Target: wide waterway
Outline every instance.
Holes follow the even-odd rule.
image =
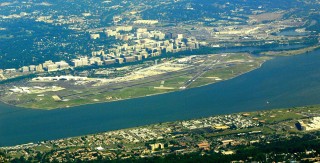
[[[299,106],[316,104],[320,103],[320,50],[303,55],[288,57],[280,57],[266,62],[261,68],[235,78],[230,80],[207,86],[172,93],[114,102],[80,106],[73,108],[52,110],[48,111],[34,110],[18,108],[0,103],[0,146],[16,145],[17,144],[75,136],[143,125],[160,122],[171,121],[209,116],[213,115],[276,108]]]

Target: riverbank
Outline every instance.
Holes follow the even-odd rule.
[[[57,94],[50,93],[46,96],[41,98],[35,94],[21,95],[14,97],[8,96],[6,100],[1,99],[4,103],[25,108],[48,110],[63,108],[70,108],[89,104],[93,104],[109,102],[113,102],[144,97],[170,93],[192,88],[200,87],[232,79],[241,75],[257,69],[267,60],[272,59],[269,57],[284,56],[288,56],[308,53],[319,48],[319,44],[314,46],[292,50],[287,50],[262,52],[260,57],[253,57],[243,56],[242,53],[236,53],[231,57],[226,60],[225,64],[219,67],[215,67],[207,70],[208,71],[199,75],[200,71],[192,73],[181,73],[177,72],[162,79],[158,78],[154,81],[148,82],[147,84],[143,84],[143,79],[137,86],[127,87],[117,87],[116,89],[110,88],[110,90],[99,92],[101,90],[94,88],[88,88],[87,93],[76,93],[72,90],[68,90],[61,94],[74,94],[80,97],[79,98],[69,99],[66,96],[66,100],[56,101],[51,97]],[[16,97],[17,104],[10,102]],[[247,61],[252,59],[252,62],[240,63],[243,61]],[[188,82],[188,87],[183,86]],[[160,88],[171,88],[169,89],[158,89]],[[164,85],[160,83],[164,81]],[[215,57],[210,60],[216,59]],[[90,96],[86,95],[90,93]]]
[[[238,149],[237,146],[252,144],[256,145],[268,141],[268,142],[279,141],[279,137],[285,136],[287,140],[292,137],[302,136],[317,131],[320,127],[307,131],[302,131],[297,124],[297,122],[313,123],[312,119],[320,115],[319,106],[308,106],[306,107],[291,108],[268,110],[264,110],[252,112],[244,112],[222,115],[213,116],[188,120],[160,123],[106,132],[54,140],[49,140],[36,143],[36,142],[14,146],[0,148],[0,152],[7,153],[0,158],[0,161],[10,161],[10,159],[21,158],[39,161],[47,160],[51,161],[56,160],[74,161],[75,158],[82,161],[107,160],[114,160],[128,158],[135,158],[152,157],[178,153],[182,152],[185,154],[200,151],[205,147],[205,151],[218,150],[222,153],[231,150],[234,155]],[[26,151],[34,153],[33,157],[25,153]],[[64,154],[68,148],[68,158]],[[160,147],[153,147],[155,143]],[[38,155],[43,155],[43,157],[35,157]],[[256,140],[259,135],[259,141]],[[229,147],[225,145],[230,143]]]
[[[138,98],[163,94],[190,89],[216,83],[223,81],[229,80],[236,77],[254,70],[258,68],[267,60],[272,59],[267,57],[254,57],[244,53],[234,53],[222,57],[215,55],[209,55],[209,57],[198,66],[194,66],[188,67],[188,71],[180,72],[181,71],[174,72],[169,75],[162,77],[155,81],[148,82],[147,84],[138,85],[131,87],[124,87],[111,90],[112,88],[105,92],[95,93],[96,88],[88,88],[93,90],[90,90],[85,94],[78,94],[78,96],[83,96],[83,98],[78,98],[71,100],[54,101],[51,97],[53,94],[48,95],[45,97],[41,97],[41,100],[36,100],[40,98],[36,94],[32,95],[22,95],[18,98],[27,101],[32,101],[19,104],[17,106],[26,108],[50,110],[60,108],[70,108],[83,105],[119,101]],[[172,88],[170,89],[158,89],[161,88],[167,88]],[[145,82],[142,78],[140,82]],[[86,94],[91,94],[90,96],[86,96]],[[220,58],[221,62],[216,59]],[[218,63],[211,63],[216,62]]]
[[[319,95],[320,86],[318,82],[320,69],[320,51],[317,50],[306,55],[300,55],[289,57],[279,57],[265,62],[261,68],[255,70],[232,79],[201,87],[159,95],[113,102],[77,106],[72,108],[66,109],[38,110],[40,109],[23,109],[0,104],[0,146],[7,146],[47,140],[53,140],[64,138],[103,132],[162,122],[169,122],[202,117],[207,117],[211,115],[231,114],[233,113],[255,111],[278,108],[286,108],[300,106],[314,105],[319,104],[320,94]]]
[[[260,54],[268,56],[289,56],[302,54],[310,52],[320,48],[320,45],[314,45],[314,46],[303,48],[302,49],[290,50],[274,51],[269,51],[260,53]]]

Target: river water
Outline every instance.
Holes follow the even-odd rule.
[[[204,117],[213,115],[267,109],[308,105],[316,104],[320,104],[320,50],[303,55],[288,57],[280,57],[266,62],[261,68],[227,81],[202,87],[171,93],[134,99],[115,102],[87,105],[64,109],[58,109],[49,111],[25,109],[9,106],[4,104],[0,104],[0,146],[4,146],[55,139],[66,137],[76,136],[100,132],[143,125],[154,123]]]

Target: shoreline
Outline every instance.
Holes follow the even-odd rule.
[[[47,140],[48,141],[55,141],[72,139],[79,138],[85,136],[92,136],[101,135],[107,133],[121,131],[125,131],[134,129],[145,128],[149,128],[156,125],[164,125],[176,123],[184,121],[188,121],[199,120],[214,117],[229,115],[234,115],[241,114],[241,115],[245,114],[249,114],[249,116],[251,116],[260,112],[282,112],[289,109],[295,110],[294,109],[298,110],[313,109],[319,107],[320,107],[320,104],[314,104],[316,105],[311,105],[292,107],[287,107],[271,109],[258,110],[250,111],[243,111],[230,113],[224,114],[213,114],[206,116],[202,116],[193,118],[177,120],[169,121],[159,122],[143,125],[118,129],[108,130],[96,133],[92,133],[75,136],[67,137],[60,138]],[[3,146],[0,146],[0,149],[10,148],[18,146],[28,146],[36,144],[40,144],[40,141],[35,141],[31,142],[27,142],[22,144]]]
[[[248,108],[246,104],[245,107],[239,108],[236,105],[235,109],[228,111],[228,113],[224,113],[224,107],[226,105],[220,105],[223,107],[219,107],[223,109],[219,109],[220,108],[213,109],[209,109],[210,107],[207,109],[210,110],[210,114],[205,114],[205,113],[198,116],[187,116],[190,118],[184,118],[178,119],[174,118],[173,120],[162,120],[153,121],[152,123],[146,123],[149,124],[156,124],[162,122],[169,122],[177,120],[191,119],[201,117],[206,117],[212,115],[227,114],[241,112],[247,112],[265,110],[275,109],[280,108],[295,107],[312,105],[316,105],[318,102],[314,103],[314,102],[302,105],[298,102],[300,104],[291,104],[283,106],[270,108],[268,107],[264,109],[260,109],[260,107],[251,107],[254,106],[258,106],[256,105],[249,105],[249,107]],[[81,130],[80,134],[77,134],[73,136],[71,134],[70,136],[54,137],[50,140],[53,140],[63,138],[72,137],[80,135],[92,134],[99,133],[107,131],[112,131],[124,128],[130,128],[140,126],[144,126],[145,123],[139,123],[138,125],[132,124],[134,125],[125,125],[122,127],[108,127],[109,123],[114,125],[113,121],[114,122],[113,120],[107,120],[103,121],[106,127],[106,129],[104,126],[102,130],[98,129],[97,128],[98,132],[94,131],[88,130],[90,132],[87,132],[83,133]],[[72,115],[74,111],[79,112],[77,111],[83,112],[79,110],[87,110],[88,113],[93,112],[85,108],[98,108],[100,109],[95,109],[99,112],[107,114],[111,112],[112,114],[110,114],[106,117],[113,117],[113,111],[114,112],[118,112],[116,111],[116,107],[111,108],[107,107],[102,107],[104,106],[110,106],[107,104],[105,105],[97,105],[86,107],[88,106],[76,108],[73,110],[66,110],[68,114]],[[261,69],[265,69],[265,67],[269,67],[270,63],[272,63],[279,59],[281,61],[284,59],[285,62],[275,62],[284,65],[281,67],[286,67],[286,64],[282,64],[285,63],[292,63],[288,61],[299,61],[298,59],[291,60],[291,59],[288,60],[282,57],[278,57],[274,59],[276,60],[272,60],[267,63],[264,64]],[[119,105],[120,106],[128,106],[132,105],[134,101],[130,101],[128,102],[122,102],[126,104],[124,105]],[[301,58],[305,58],[307,60],[306,61],[311,59],[313,58],[308,57],[309,55],[301,55]],[[319,58],[319,55],[317,55],[319,51],[315,51],[317,52],[310,53],[310,55],[315,56],[318,56],[315,58]],[[18,144],[28,143],[29,142],[37,142],[38,138],[36,138],[35,141],[34,140],[26,141]],[[261,74],[258,76],[265,75],[260,73],[260,70],[250,74]],[[200,92],[205,92],[207,87],[203,88],[197,89],[194,90],[203,90]],[[82,116],[75,115],[74,118],[78,119],[80,120]],[[196,109],[191,109],[193,110],[187,113],[189,113],[194,114],[191,112],[194,111],[199,110],[200,108],[198,109],[194,108]],[[171,95],[167,95],[163,96],[160,96],[159,100],[162,97],[171,97]],[[43,111],[43,113],[47,113],[50,117],[51,112],[47,112]],[[128,113],[133,113],[137,111],[130,109],[132,110]],[[185,93],[176,93],[178,94],[174,94],[174,96],[179,95]],[[272,99],[270,99],[271,104],[275,104]],[[62,110],[57,110],[57,112],[59,112],[63,114],[65,113],[60,112],[64,110]],[[110,110],[108,109],[113,109],[110,111],[106,112],[102,110]],[[180,110],[184,112],[183,107],[182,105]],[[27,122],[30,121],[32,122],[31,118],[27,119]],[[111,104],[113,105],[118,106],[118,105],[120,103]],[[266,101],[265,100],[261,101],[266,105]],[[245,77],[241,77],[241,79],[246,78],[247,75],[243,76]],[[139,109],[137,115],[143,109]],[[35,113],[42,113],[39,111],[35,111]],[[125,117],[129,115],[130,118],[130,114],[125,114]],[[300,57],[291,57],[294,58],[299,58],[300,60]],[[224,82],[226,83],[234,83],[232,82]],[[224,83],[223,84],[219,83],[219,85],[224,85]],[[56,118],[61,117],[59,116],[55,116]],[[98,121],[97,124],[98,124],[102,123]],[[143,108],[147,110],[148,107]],[[27,110],[26,113],[31,111]],[[236,86],[240,86],[238,83]],[[268,100],[269,100],[268,96],[266,96]],[[101,106],[101,107],[94,107],[96,106]],[[146,113],[149,113],[148,109]],[[138,122],[140,120],[136,118]],[[46,139],[38,139],[40,140],[44,140]],[[239,78],[235,79],[238,81]],[[140,107],[138,105],[137,108],[139,108]],[[222,90],[224,89],[220,89],[218,90]],[[216,110],[220,110],[218,111],[214,111]],[[223,112],[219,112],[222,110]],[[293,66],[292,64],[289,65]],[[230,94],[229,92],[227,95]],[[169,114],[171,114],[170,111]],[[227,87],[222,87],[225,88]],[[143,101],[145,100],[140,100]],[[111,118],[106,118],[109,119]]]
[[[189,90],[206,86],[213,84],[214,84],[230,80],[240,76],[251,72],[260,68],[267,60],[266,60],[257,67],[249,71],[241,73],[228,79],[219,81],[217,82],[209,83],[202,85],[190,88],[184,89],[180,89],[174,90],[167,92],[160,93],[150,94],[144,96],[140,96],[129,98],[120,99],[116,100],[108,101],[99,101],[91,103],[87,103],[78,105],[55,108],[48,108],[44,109],[38,108],[33,108],[25,107],[17,105],[9,104],[8,105],[25,109],[39,110],[43,110],[48,111],[58,109],[72,109],[79,106],[89,105],[106,103],[110,103],[127,100],[142,98],[147,97],[159,95],[172,93],[182,91]],[[272,57],[271,59],[273,59]],[[1,102],[3,102],[2,100]]]
[[[259,53],[266,57],[269,57],[269,59],[265,60],[257,67],[249,71],[244,72],[230,78],[216,82],[206,83],[206,84],[190,88],[184,89],[178,89],[166,92],[160,93],[150,94],[143,96],[139,96],[130,98],[126,98],[108,101],[99,101],[88,103],[87,103],[76,105],[69,106],[67,105],[63,107],[55,108],[56,107],[48,108],[26,107],[22,105],[17,105],[11,104],[1,100],[0,102],[6,105],[12,106],[18,108],[24,109],[41,110],[46,110],[46,111],[58,109],[67,109],[74,108],[80,106],[97,104],[108,103],[116,102],[125,100],[129,100],[134,99],[147,97],[171,93],[181,91],[197,88],[217,83],[222,82],[233,79],[240,76],[253,71],[260,68],[266,61],[271,60],[278,57],[288,57],[293,56],[306,54],[310,52],[314,51],[320,48],[320,45],[312,45],[314,46],[306,47],[301,49],[297,49],[281,51],[277,51],[277,55],[271,55],[267,53],[272,53],[275,51],[270,51]],[[296,52],[295,54],[289,55],[283,55],[280,53],[287,53],[290,52]]]

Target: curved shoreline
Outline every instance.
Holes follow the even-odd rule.
[[[211,85],[218,83],[227,81],[243,75],[251,72],[260,68],[267,60],[266,60],[257,67],[249,71],[244,72],[230,78],[223,80],[217,82],[209,83],[202,85],[190,88],[184,89],[179,89],[167,92],[160,93],[150,94],[144,96],[140,96],[129,98],[125,98],[116,100],[106,101],[99,101],[91,103],[88,103],[77,105],[63,107],[46,109],[34,108],[30,108],[17,105],[7,104],[16,107],[27,109],[40,110],[45,110],[50,111],[48,110],[63,109],[71,109],[80,106],[88,105],[99,104],[106,103],[110,103],[127,100],[142,98],[147,97],[159,95],[172,93],[182,91],[189,90],[206,86]]]
[[[314,75],[319,76],[320,51],[318,50],[307,55],[303,55],[292,57],[278,57],[265,63],[261,68],[229,81],[217,83],[216,85],[210,85],[200,88],[174,93],[113,103],[109,103],[86,105],[70,109],[58,109],[49,111],[16,109],[3,105],[0,110],[2,110],[1,121],[4,124],[0,130],[3,131],[1,135],[2,143],[4,145],[20,144],[45,140],[52,140],[63,138],[128,128],[150,124],[188,119],[240,112],[244,112],[266,110],[277,108],[282,108],[314,105],[319,104],[320,95],[315,90],[320,89],[319,84],[312,82],[308,85],[302,83],[316,79]],[[296,71],[306,66],[309,69],[305,71]],[[301,97],[300,91],[306,91],[305,95]],[[297,84],[302,86],[297,89],[293,89]],[[305,73],[306,77],[301,78]],[[265,103],[270,100],[270,104]],[[264,87],[260,87],[261,83]]]
[[[164,92],[162,93],[148,94],[144,96],[139,96],[128,98],[119,99],[108,101],[100,101],[85,103],[77,105],[70,105],[72,106],[67,105],[62,107],[55,108],[57,107],[47,108],[28,107],[21,105],[16,105],[8,103],[4,101],[1,101],[3,104],[11,106],[18,108],[26,109],[39,110],[48,110],[61,109],[65,109],[74,108],[79,106],[96,104],[107,103],[111,103],[125,100],[129,100],[134,99],[146,97],[159,95],[171,93],[181,91],[197,88],[205,86],[222,82],[233,79],[240,76],[260,68],[267,60],[264,60],[260,65],[249,71],[246,71],[237,75],[234,76],[227,79],[216,82],[212,82],[190,88],[184,89],[176,89],[172,91]],[[314,51],[320,48],[320,45],[316,45],[312,46],[300,49],[297,50],[297,49],[282,51],[283,53],[292,52],[299,52],[292,55],[282,55],[281,56],[280,51],[278,55],[271,56],[265,53],[268,53],[266,52],[261,53],[263,56],[270,57],[270,61],[271,60],[277,57],[285,57],[299,55],[307,54],[309,52]],[[271,52],[273,51],[269,51],[267,52]]]

